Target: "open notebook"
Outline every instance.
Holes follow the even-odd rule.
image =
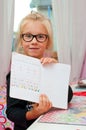
[[[49,98],[52,102],[53,106],[59,108],[67,109],[68,105],[68,89],[70,73],[70,65],[63,64],[57,63],[55,63],[44,65],[41,64],[39,59],[38,59],[14,52],[12,54],[11,74],[10,91],[10,95],[11,97],[20,99],[35,102],[39,102],[39,96],[41,93],[45,93]]]

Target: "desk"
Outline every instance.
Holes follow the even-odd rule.
[[[56,124],[46,123],[40,123],[36,120],[27,130],[86,130],[86,126],[70,125]]]
[[[39,117],[27,130],[54,130],[52,129],[57,130],[86,130],[86,106],[84,104],[86,101],[86,96],[82,97],[84,96],[73,96],[73,98],[71,102],[68,110],[64,113],[64,111],[62,112],[61,110],[61,113],[58,112],[55,113],[50,112],[52,113],[48,114],[50,113],[47,114],[47,112],[44,117],[44,115]],[[61,123],[55,123],[55,120],[53,121],[52,117],[56,118],[55,117],[55,116],[57,117],[58,115],[59,120],[61,121],[60,119],[65,113],[66,115],[64,121],[65,119],[65,123],[59,122]],[[67,118],[71,116],[72,117],[72,114],[76,116],[73,117],[75,118],[71,118],[75,120],[70,120],[74,122],[70,123],[72,122],[67,122]],[[44,119],[44,122],[40,122],[40,119]],[[49,122],[52,120],[53,123]],[[57,119],[56,120],[56,122],[58,122]],[[85,92],[86,90],[86,89],[84,90]],[[59,113],[59,117],[58,114],[58,113]],[[53,114],[54,116],[52,116]],[[50,121],[49,119],[50,117]],[[46,120],[47,118],[47,122]],[[79,93],[79,90],[78,91]]]

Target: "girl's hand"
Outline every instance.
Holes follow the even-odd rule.
[[[41,96],[40,94],[39,103],[37,103],[33,104],[33,109],[31,111],[27,111],[26,114],[26,119],[29,120],[36,119],[37,118],[48,111],[52,108],[52,104],[49,100],[47,96],[44,94],[42,94]]]
[[[33,110],[34,110],[39,114],[37,115],[41,115],[46,112],[50,110],[52,106],[52,103],[50,102],[48,98],[45,94],[41,94],[39,98],[39,103],[34,104],[33,106]]]
[[[40,115],[46,112],[51,109],[52,105],[52,104],[48,98],[45,94],[41,94],[39,100],[39,104],[35,104],[34,107],[34,109],[36,109]]]
[[[44,57],[40,59],[40,60],[43,65],[46,64],[52,63],[56,63],[59,62],[55,59],[50,57]]]

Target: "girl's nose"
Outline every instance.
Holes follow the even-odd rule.
[[[31,42],[33,44],[37,44],[37,41],[35,37],[34,37]]]

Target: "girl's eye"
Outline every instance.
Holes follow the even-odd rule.
[[[28,34],[26,34],[26,37],[31,38],[32,38],[32,35]]]
[[[38,39],[39,38],[41,39],[45,37],[42,35],[38,35]]]

